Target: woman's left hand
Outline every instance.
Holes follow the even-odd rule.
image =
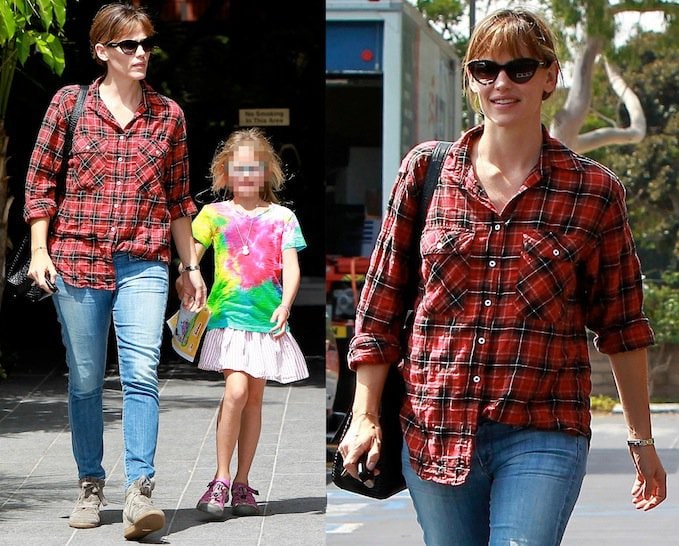
[[[379,471],[376,467],[381,451],[381,429],[377,415],[365,413],[355,414],[347,431],[338,448],[343,458],[345,471],[355,478],[360,480],[358,465],[359,461],[364,460],[368,471],[374,471],[374,475],[379,475]]]
[[[281,336],[286,332],[286,326],[289,316],[290,312],[288,307],[284,305],[281,305],[275,309],[271,317],[270,322],[275,324],[269,331],[275,339]]]
[[[637,473],[635,481],[631,491],[632,501],[636,508],[640,510],[647,511],[653,509],[665,500],[666,496],[666,473],[656,451],[654,446],[645,446],[641,447],[631,447],[630,451]]]

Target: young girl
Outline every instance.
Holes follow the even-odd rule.
[[[309,377],[303,354],[286,328],[291,306],[299,287],[300,275],[297,252],[306,246],[297,218],[291,210],[278,204],[274,191],[280,190],[284,179],[280,161],[264,134],[258,128],[235,131],[217,152],[212,162],[213,192],[226,191],[232,198],[205,206],[192,223],[198,260],[210,245],[214,246],[215,278],[207,303],[211,313],[199,364],[199,369],[223,372],[225,387],[216,429],[217,470],[205,493],[198,502],[197,509],[214,516],[222,516],[231,489],[232,510],[235,515],[258,515],[258,509],[254,495],[259,493],[249,486],[248,477],[260,434],[263,393],[267,379],[287,383]],[[230,464],[237,444],[238,448],[237,471],[232,481]],[[181,295],[183,273],[188,269],[183,267],[178,286]]]

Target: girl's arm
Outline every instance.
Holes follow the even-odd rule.
[[[652,438],[651,423],[647,385],[647,349],[637,350],[609,355],[628,430],[628,438],[642,440]],[[632,501],[638,510],[650,510],[662,502],[666,496],[666,473],[658,456],[654,445],[629,447],[636,470],[636,478],[632,490]]]
[[[283,250],[283,272],[282,270],[283,284],[282,303],[273,312],[270,322],[275,323],[270,331],[274,337],[279,337],[285,333],[287,321],[290,315],[290,309],[299,289],[301,276],[298,259],[297,251],[294,247]]]
[[[198,265],[199,261],[196,248],[192,234],[191,221],[191,217],[186,216],[175,219],[171,223],[171,231],[181,262],[185,266],[194,266]],[[206,287],[199,270],[184,271],[181,275],[182,279],[182,306],[186,309],[192,311],[198,311],[205,305],[206,295]]]

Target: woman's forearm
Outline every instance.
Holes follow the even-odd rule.
[[[629,438],[646,439],[652,437],[648,390],[647,387],[648,374],[647,367],[647,353],[646,349],[614,354],[609,356],[625,419],[628,428]]]

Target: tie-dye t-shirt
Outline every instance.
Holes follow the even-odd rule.
[[[296,216],[290,209],[276,204],[270,204],[265,211],[253,216],[248,215],[234,207],[230,200],[205,205],[192,223],[193,237],[207,248],[214,245],[215,267],[215,279],[206,303],[212,314],[207,329],[229,328],[259,332],[268,332],[273,325],[270,321],[273,311],[281,304],[282,292],[282,251],[291,248],[301,250],[307,246]]]

